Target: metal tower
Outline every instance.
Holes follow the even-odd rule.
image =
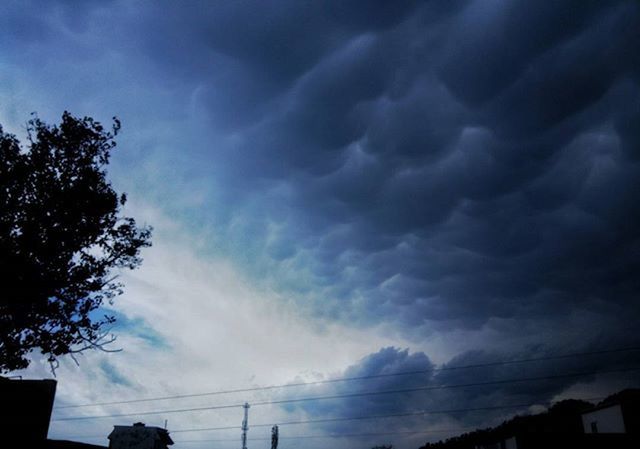
[[[248,420],[248,410],[251,406],[247,403],[246,402],[243,406],[244,410],[244,418],[242,424],[242,449],[247,449],[246,440],[247,442]]]

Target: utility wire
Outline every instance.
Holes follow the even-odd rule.
[[[422,433],[436,433],[455,432],[478,428],[476,427],[459,427],[461,428],[443,429],[435,429],[427,431],[413,431],[391,432],[348,434],[309,435],[303,435],[279,437],[279,439],[302,439],[325,438],[336,438],[362,436],[375,436],[386,435]],[[219,439],[181,440],[175,442],[176,444],[198,442],[221,442],[238,441],[238,438],[223,438]],[[84,439],[106,438],[103,436],[92,436],[78,437],[70,436],[69,438],[86,438]],[[265,438],[247,438],[247,441],[256,441],[271,440],[271,437]],[[171,435],[177,431],[170,431]]]
[[[59,409],[89,407],[109,405],[136,403],[197,397],[267,390],[283,388],[335,383],[340,382],[409,375],[424,374],[434,372],[499,366],[504,365],[556,360],[578,357],[635,351],[640,351],[640,347],[629,347],[625,348],[618,348],[595,351],[569,353],[542,357],[524,358],[467,365],[451,366],[447,366],[422,370],[404,371],[400,372],[347,377],[316,381],[292,383],[266,386],[222,390],[211,392],[187,394],[129,400],[68,405],[52,407],[55,409]]]
[[[51,419],[50,422],[92,419],[112,418],[119,417],[142,416],[160,414],[179,413],[186,412],[210,410],[237,408],[242,407],[244,404],[228,404],[230,405],[211,406],[195,408],[178,409],[158,411],[151,411],[132,413],[126,413],[106,415],[88,416],[67,417],[61,418]]]
[[[335,438],[360,437],[386,436],[391,435],[429,434],[436,433],[459,432],[477,428],[475,427],[457,427],[459,428],[441,429],[436,429],[424,431],[395,431],[383,432],[361,433],[339,434],[313,435],[301,435],[285,437],[279,437],[280,440],[314,439]],[[180,440],[174,442],[178,444],[185,443],[210,442],[232,442],[237,441],[237,438],[226,438],[224,439]],[[248,438],[247,441],[260,441],[271,440],[271,438],[265,438]]]
[[[544,404],[540,402],[535,403],[519,404],[515,404],[503,406],[496,406],[456,409],[434,410],[425,410],[409,412],[389,414],[356,416],[350,417],[326,418],[292,421],[276,422],[275,425],[281,426],[322,423],[380,419],[403,417],[422,416],[432,414],[448,414],[479,411],[488,411],[501,409],[530,407]],[[170,430],[170,434],[205,431],[234,430],[241,430],[241,425],[235,425],[233,426],[228,426],[201,428],[191,428],[174,430]],[[103,435],[77,435],[66,437],[77,439],[103,438]],[[576,399],[589,402],[603,400],[605,396]],[[274,423],[261,423],[257,424],[253,424],[250,428],[265,427],[272,427]],[[560,400],[546,402],[549,404],[560,402]]]
[[[496,409],[511,408],[520,408],[531,407],[542,403],[517,404],[502,406],[442,410],[426,410],[411,412],[389,414],[331,418],[327,418],[293,421],[275,423],[279,426],[308,424],[336,422],[381,419],[402,417],[421,416],[432,414],[455,413],[474,411],[488,411]],[[177,433],[206,431],[229,430],[238,430],[241,426],[234,426],[184,429],[171,430],[172,434]],[[253,424],[251,428],[262,427],[272,427],[274,423],[262,423],[258,424]],[[603,400],[605,396],[580,399],[589,402]]]
[[[254,406],[275,405],[289,403],[293,403],[332,399],[350,398],[425,391],[505,384],[519,382],[527,382],[589,376],[599,374],[620,373],[638,371],[639,367],[621,369],[571,373],[555,375],[507,379],[491,381],[460,384],[442,385],[436,385],[390,390],[372,391],[366,392],[321,396],[255,402],[250,405]],[[125,413],[105,415],[81,416],[57,418],[50,421],[65,421],[108,418],[138,416],[164,414],[223,409],[227,409],[243,407],[243,403],[235,404],[179,409],[140,412],[136,413]]]
[[[342,394],[327,396],[321,396],[257,402],[252,403],[252,406],[256,406],[277,404],[303,402],[318,400],[346,398],[368,396],[405,393],[413,392],[460,388],[482,386],[496,385],[520,382],[525,382],[545,380],[552,380],[565,378],[589,376],[589,375],[638,371],[640,367],[632,368],[573,373],[546,376],[542,376],[522,378],[517,378],[461,384],[427,386],[401,389]]]

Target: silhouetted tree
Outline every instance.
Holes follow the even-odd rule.
[[[106,301],[110,302],[122,290],[113,269],[135,269],[141,262],[139,249],[150,246],[151,228],[137,227],[134,219],[120,216],[120,209],[126,202],[125,194],[118,196],[106,178],[105,170],[121,124],[116,118],[110,131],[91,118],[75,118],[66,111],[59,126],[49,126],[36,117],[27,123],[28,143],[23,147],[14,135],[4,133],[0,126],[0,272],[3,279],[0,297],[0,373],[29,366],[28,354],[38,347],[54,367],[59,355],[76,353],[90,348],[105,349],[104,345],[115,340],[104,327],[115,321],[112,316],[98,314],[97,309]]]

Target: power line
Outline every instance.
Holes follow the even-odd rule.
[[[356,397],[403,393],[459,388],[482,386],[496,385],[519,382],[525,382],[545,380],[552,380],[565,378],[589,376],[589,375],[638,371],[640,368],[633,368],[575,373],[560,374],[558,375],[518,378],[461,384],[443,385],[427,386],[401,389],[354,393],[326,396],[321,396],[257,402],[253,403],[254,406],[301,402],[318,400],[335,399]]]
[[[349,381],[409,375],[424,374],[432,372],[489,367],[504,365],[556,360],[586,356],[635,351],[640,351],[640,347],[627,347],[585,352],[578,352],[541,357],[525,358],[466,365],[452,366],[409,371],[338,378],[325,380],[284,384],[214,391],[214,392],[197,393],[138,399],[59,406],[53,407],[55,409],[77,408],[147,402],[227,394],[258,391],[283,388],[325,384]]]
[[[445,429],[435,429],[424,431],[397,431],[381,432],[361,433],[339,434],[313,435],[300,435],[285,437],[279,437],[279,439],[284,440],[313,439],[340,438],[363,437],[370,437],[396,435],[427,434],[459,432],[478,428],[473,426],[461,427]],[[180,440],[174,442],[177,444],[208,442],[237,442],[237,438],[225,438],[221,439]],[[271,437],[263,437],[261,438],[247,438],[247,441],[270,441]],[[87,438],[94,438],[92,437],[84,437]],[[174,431],[170,433],[176,433]]]
[[[196,432],[199,431],[208,431],[231,430],[241,430],[241,426],[236,425],[234,426],[211,427],[207,428],[199,428],[185,429],[171,430],[171,433]],[[266,427],[274,425],[272,424],[252,424],[251,428],[260,427]]]
[[[321,423],[335,422],[361,420],[378,419],[397,417],[421,416],[425,414],[424,410],[416,412],[410,412],[391,414],[348,417],[328,418],[281,422],[275,423],[279,426]],[[210,427],[208,428],[196,428],[171,430],[171,433],[179,433],[205,431],[232,430],[237,430],[241,428],[237,426]],[[253,424],[251,428],[262,427],[269,427],[273,425],[273,423],[261,423],[259,424]]]
[[[636,371],[640,370],[639,366],[632,368],[560,374],[556,375],[506,379],[491,381],[460,384],[444,385],[434,385],[410,388],[353,393],[288,399],[257,402],[252,403],[252,406],[275,405],[289,403],[305,402],[319,400],[335,399],[361,397],[435,390],[495,385],[519,382],[527,382],[589,376],[599,374],[619,373]],[[83,416],[68,417],[53,419],[50,421],[64,421],[94,419],[150,415],[164,414],[211,410],[236,408],[243,407],[243,403],[238,404],[233,404],[182,409],[178,409],[132,413],[126,413],[105,415]]]
[[[49,420],[52,422],[57,421],[65,421],[76,420],[93,419],[112,418],[119,417],[142,416],[160,414],[179,413],[186,412],[210,410],[226,409],[242,407],[243,404],[231,404],[227,405],[213,406],[194,408],[178,409],[159,411],[153,411],[130,413],[126,413],[106,415],[88,416],[68,417],[53,419]]]
[[[438,433],[458,432],[477,428],[475,427],[457,427],[459,428],[441,429],[436,429],[425,431],[397,431],[381,432],[361,433],[339,434],[313,435],[301,435],[286,437],[280,437],[281,440],[313,439],[336,438],[365,437],[396,435],[425,434]],[[190,440],[181,440],[174,442],[178,444],[185,443],[210,442],[234,442],[238,439],[224,438],[226,439],[212,439]],[[247,441],[263,441],[272,439],[271,438],[248,438]]]
[[[471,408],[454,409],[432,410],[425,410],[410,412],[387,414],[354,416],[349,417],[326,418],[292,421],[285,421],[275,423],[280,426],[336,422],[380,419],[404,417],[411,417],[428,415],[433,414],[449,414],[480,411],[486,411],[515,408],[525,408],[544,404],[544,402],[534,402],[536,403],[516,404],[497,406],[490,406]],[[232,426],[228,426],[171,430],[170,434],[205,431],[234,430],[241,430],[241,426],[236,425]],[[82,439],[103,438],[103,435],[76,435],[67,437],[70,438]],[[271,427],[274,423],[260,423],[251,425],[252,428],[263,427]],[[598,401],[604,399],[604,396],[578,399],[576,400],[590,401]],[[560,401],[550,401],[546,404],[552,404]]]
[[[472,411],[488,411],[496,409],[511,408],[518,408],[531,407],[542,403],[537,403],[519,404],[491,407],[470,408],[450,410],[426,410],[410,412],[376,415],[365,415],[348,417],[328,418],[279,422],[275,423],[279,426],[307,424],[336,422],[380,419],[419,416],[423,416],[427,414],[458,413]],[[183,429],[171,430],[171,434],[178,433],[206,431],[229,430],[237,430],[241,427],[235,426]],[[253,424],[251,428],[262,427],[270,427],[274,423],[262,423],[258,424]],[[598,401],[606,398],[602,396],[600,397],[594,397],[579,399],[585,401]],[[548,403],[550,404],[559,401],[553,401]]]

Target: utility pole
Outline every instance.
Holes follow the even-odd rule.
[[[272,437],[271,441],[272,441],[271,445],[271,449],[277,449],[278,445],[279,434],[277,425],[274,425],[272,428]]]
[[[245,402],[243,406],[244,410],[244,418],[242,424],[242,449],[247,449],[246,440],[247,442],[248,420],[248,409],[251,408],[249,404]]]

